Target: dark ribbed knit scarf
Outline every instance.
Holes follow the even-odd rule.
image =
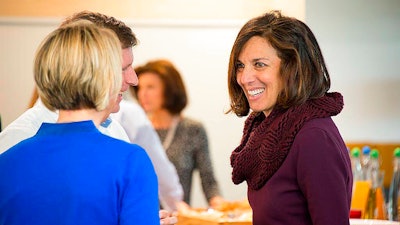
[[[279,168],[288,154],[295,137],[306,121],[318,118],[324,118],[336,115],[343,109],[343,98],[341,94],[334,92],[317,99],[309,100],[304,104],[290,108],[286,110],[273,110],[266,119],[263,113],[252,113],[247,119],[245,123],[241,144],[232,152],[231,159],[231,166],[233,167],[232,180],[236,185],[246,180],[250,189],[256,190],[260,189]]]

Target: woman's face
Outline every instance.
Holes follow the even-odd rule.
[[[164,87],[162,80],[157,74],[150,72],[146,72],[139,75],[139,79],[138,90],[137,94],[139,103],[145,111],[147,113],[153,113],[159,110],[163,109],[164,95],[163,97]]]
[[[243,90],[249,103],[251,110],[258,112],[262,112],[267,116],[270,114],[276,104],[278,96],[283,87],[280,75],[280,67],[281,61],[277,54],[276,50],[272,47],[268,41],[263,38],[258,36],[254,36],[247,41],[239,55],[236,64],[236,80]]]

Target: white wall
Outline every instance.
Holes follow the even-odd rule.
[[[344,96],[345,105],[343,111],[335,120],[345,139],[349,141],[357,141],[400,142],[400,22],[400,0],[354,0],[350,1],[342,0],[328,1],[308,0],[306,4],[306,20],[319,41],[331,74],[332,84],[332,90],[339,90]]]
[[[20,114],[26,110],[33,88],[33,60],[36,49],[39,44],[44,37],[55,28],[60,21],[56,21],[50,22],[42,20],[24,19],[13,19],[1,18],[0,21],[0,112],[3,128],[16,118]]]
[[[306,21],[313,30],[320,44],[331,73],[332,83],[332,91],[341,91],[345,99],[345,109],[335,120],[345,139],[349,141],[400,141],[400,73],[397,67],[400,63],[400,0],[372,0],[332,1],[308,0],[306,4]],[[190,104],[185,114],[204,122],[209,135],[213,160],[217,178],[221,185],[224,197],[231,200],[242,199],[246,197],[246,188],[244,184],[238,186],[232,185],[229,161],[230,152],[239,144],[244,119],[238,119],[232,115],[223,115],[229,104],[226,81],[228,58],[231,46],[237,33],[244,21],[190,21],[186,22],[170,21],[128,21],[140,40],[140,44],[134,50],[136,65],[156,57],[166,57],[172,60],[182,73],[190,95]],[[26,107],[33,86],[32,71],[33,56],[37,46],[47,33],[56,27],[60,21],[56,19],[52,20],[14,20],[0,19],[0,112],[6,125],[16,118]],[[205,206],[197,178],[194,193],[194,206]]]

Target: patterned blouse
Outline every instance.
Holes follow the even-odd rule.
[[[193,173],[196,169],[198,169],[200,176],[203,191],[208,203],[211,198],[220,194],[219,188],[216,180],[214,174],[210,155],[207,135],[205,129],[201,123],[189,118],[182,118],[177,125],[175,135],[169,147],[167,148],[166,153],[169,159],[175,165],[184,193],[184,201],[190,205],[191,188]],[[157,132],[162,142],[167,138],[168,129],[156,129]]]

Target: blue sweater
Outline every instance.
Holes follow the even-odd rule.
[[[159,216],[157,178],[150,159],[141,147],[109,137],[99,132],[92,121],[85,121],[72,123],[56,124],[43,123],[35,136],[19,143],[7,151],[0,155],[0,225],[57,225],[76,225],[147,224],[159,224]]]

